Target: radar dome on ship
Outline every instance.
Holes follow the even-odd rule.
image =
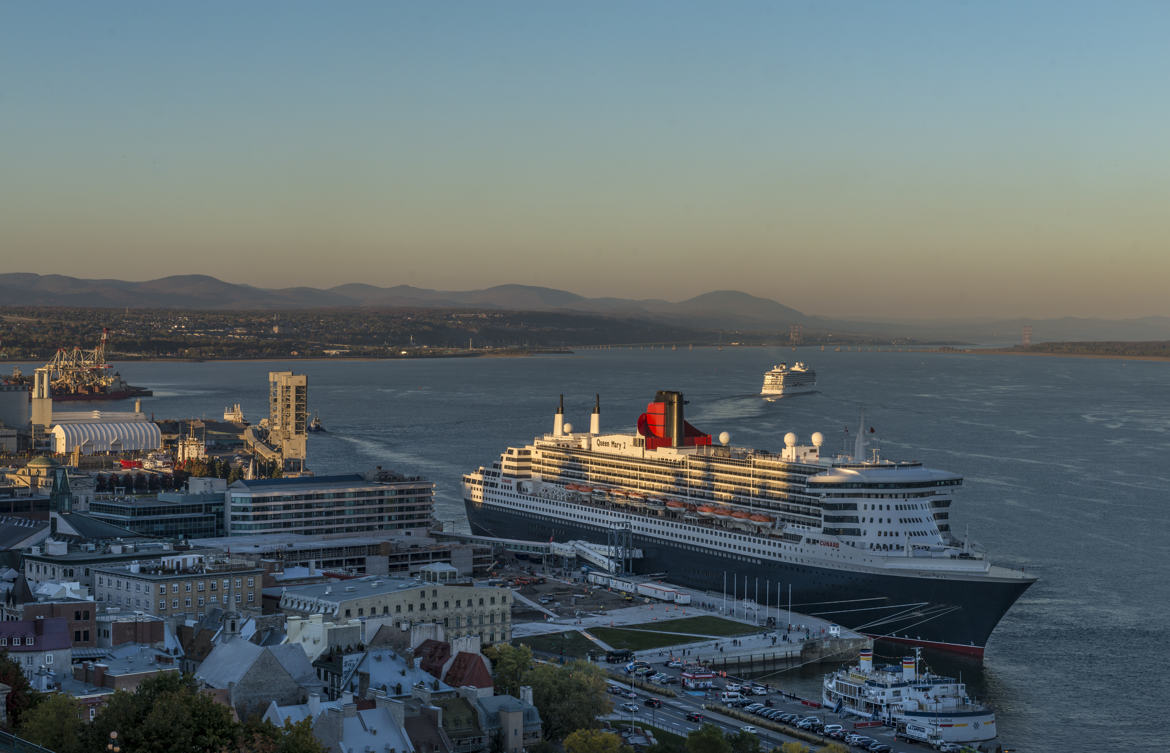
[[[797,435],[793,432],[788,432],[784,437],[784,442],[786,447],[794,447],[797,442]]]
[[[821,447],[823,445],[824,437],[821,432],[814,432],[811,437],[812,444],[817,447]]]
[[[566,434],[571,433],[572,429],[572,424],[567,422],[563,424],[563,432]]]
[[[730,442],[731,436],[728,431],[724,431],[719,434],[718,439],[722,445],[726,445]]]

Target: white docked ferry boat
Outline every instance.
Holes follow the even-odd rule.
[[[802,361],[797,361],[790,367],[785,363],[778,364],[765,373],[761,395],[775,397],[790,396],[796,394],[809,393],[815,391],[816,381],[816,371],[808,367]]]
[[[994,710],[969,698],[964,682],[919,670],[920,659],[918,655],[902,658],[901,667],[893,666],[873,667],[872,650],[861,651],[860,663],[825,676],[823,686],[823,705],[836,712],[893,724],[900,734],[910,739],[928,742],[971,743],[994,739],[997,735]]]
[[[634,568],[646,573],[667,573],[672,583],[718,592],[727,583],[757,582],[768,593],[791,589],[793,609],[881,638],[981,657],[989,634],[1009,607],[1036,579],[1022,572],[992,565],[981,551],[953,535],[949,511],[962,477],[913,462],[893,462],[866,455],[864,434],[859,431],[852,455],[826,456],[819,431],[804,445],[788,432],[781,453],[731,446],[725,432],[719,444],[684,420],[682,393],[660,390],[639,419],[637,433],[601,433],[599,403],[595,406],[588,431],[573,431],[564,419],[563,402],[555,415],[552,432],[504,450],[497,461],[463,476],[465,506],[472,531],[479,535],[536,540],[584,540],[609,545],[619,533],[643,553]]]

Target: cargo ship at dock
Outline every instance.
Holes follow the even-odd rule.
[[[950,507],[962,477],[913,462],[866,459],[864,432],[858,432],[852,456],[823,454],[824,436],[815,432],[804,446],[790,432],[780,453],[731,446],[723,433],[719,444],[684,420],[682,393],[661,390],[639,419],[637,434],[601,433],[599,400],[595,406],[588,432],[573,432],[564,420],[563,401],[554,417],[553,430],[525,445],[505,448],[498,461],[463,476],[465,510],[473,533],[512,538],[609,541],[619,532],[643,553],[634,566],[642,572],[666,573],[673,583],[716,592],[735,582],[787,598],[790,590],[793,610],[835,622],[879,639],[980,657],[997,622],[1036,578],[1022,572],[990,564],[984,552],[957,538],[950,529]]]
[[[128,384],[106,360],[105,352],[108,341],[108,331],[104,329],[98,347],[91,350],[84,350],[78,347],[59,350],[51,361],[33,372],[44,372],[47,378],[52,399],[59,402],[80,401],[109,401],[151,396],[153,391]],[[34,386],[34,378],[14,369],[12,375],[4,377],[3,381],[7,384]]]

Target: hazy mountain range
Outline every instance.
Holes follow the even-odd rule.
[[[851,321],[808,315],[778,302],[737,291],[715,291],[677,302],[655,299],[588,298],[563,290],[528,285],[502,285],[480,290],[444,291],[401,285],[388,288],[353,282],[326,289],[307,287],[270,289],[226,282],[206,275],[181,275],[139,282],[24,273],[0,274],[0,305],[219,310],[332,308],[345,307],[494,309],[518,311],[566,311],[639,318],[707,330],[780,333],[799,323],[809,337],[831,333],[869,334],[886,338],[902,337],[921,340],[1008,343],[1018,342],[1023,325],[1032,325],[1034,342],[1065,340],[1170,340],[1170,317],[1113,320],[1081,318],[919,321]]]

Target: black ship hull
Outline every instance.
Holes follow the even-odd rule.
[[[787,608],[791,586],[791,609],[797,613],[818,617],[877,638],[981,658],[991,632],[1008,609],[1034,581],[1030,579],[928,577],[841,570],[793,562],[776,561],[734,553],[720,555],[706,549],[633,534],[633,544],[644,555],[633,563],[636,572],[661,574],[672,583],[716,593],[732,593],[733,583],[739,598],[751,598],[762,608],[765,604]],[[464,501],[472,533],[496,537],[533,540],[583,540],[607,544],[607,531],[602,528]]]

